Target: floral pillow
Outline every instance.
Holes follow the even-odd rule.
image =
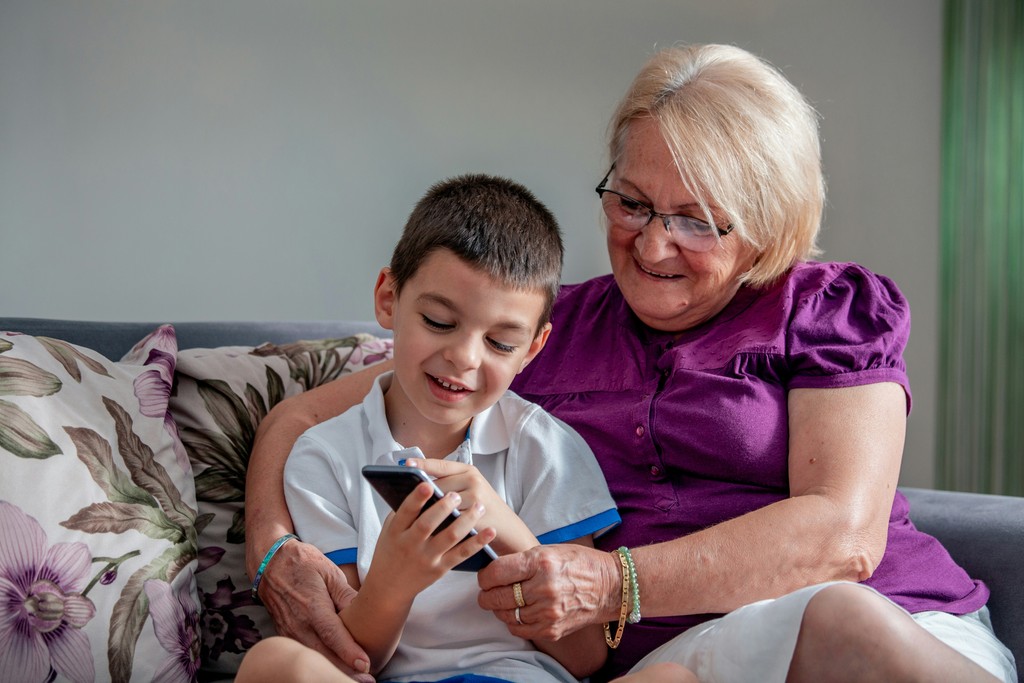
[[[167,410],[177,348],[173,327],[163,325],[138,343],[120,362],[113,362],[93,351],[51,338],[0,332],[0,657],[0,681],[108,681],[195,680],[199,657],[198,604],[195,585],[197,508],[191,467]]]
[[[202,607],[202,671],[222,675],[233,675],[246,651],[260,639],[276,633],[267,610],[253,601],[244,562],[244,493],[246,470],[257,426],[273,406],[281,400],[392,356],[392,341],[362,334],[345,338],[296,342],[291,344],[182,350],[178,356],[175,386],[169,405],[195,473],[200,518],[198,586]]]

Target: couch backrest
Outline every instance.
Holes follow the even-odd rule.
[[[347,336],[362,332],[387,337],[392,336],[375,323],[363,321],[229,322],[210,321],[174,323],[179,348],[212,348],[228,345],[258,345],[265,342],[286,343],[301,339],[317,339]],[[96,350],[111,360],[118,360],[138,341],[161,323],[137,322],[102,322],[31,318],[0,318],[0,330],[55,338]]]

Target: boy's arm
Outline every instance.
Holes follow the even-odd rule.
[[[443,489],[456,490],[466,499],[483,504],[487,510],[480,523],[496,530],[497,535],[491,545],[500,555],[524,551],[539,544],[538,540],[525,524],[508,505],[501,500],[475,467],[456,462],[431,459],[416,459],[409,461],[438,479],[434,482]],[[535,647],[555,658],[575,677],[583,678],[595,672],[604,662],[608,655],[602,626],[596,625],[582,629],[555,641],[534,640]],[[589,535],[570,541],[590,548],[594,547],[592,536]]]
[[[605,663],[608,652],[604,637],[603,628],[599,623],[581,629],[565,636],[557,641],[536,639],[532,641],[538,649],[552,656],[576,678],[584,678],[594,673]],[[569,542],[593,548],[593,536],[589,535]],[[529,603],[526,595],[524,599]]]
[[[399,508],[385,520],[366,576],[356,595],[340,616],[346,628],[369,655],[373,674],[380,671],[395,653],[415,597],[458,564],[473,555],[486,543],[493,539],[493,530],[483,530],[475,537],[462,541],[477,522],[483,511],[477,505],[466,511],[448,527],[435,535],[431,534],[460,502],[458,494],[450,493],[420,514],[424,504],[432,495],[432,487],[425,483],[419,485]],[[342,568],[352,585],[359,585],[355,565],[346,565]]]
[[[426,458],[410,458],[406,465],[418,468],[435,478],[434,483],[445,492],[457,492],[462,499],[462,507],[467,508],[475,504],[481,504],[486,511],[479,522],[478,531],[486,527],[493,528],[497,534],[491,545],[497,554],[504,555],[523,551],[540,544],[538,540],[526,524],[494,490],[490,483],[474,466],[452,461]]]
[[[405,599],[399,590],[395,590],[386,595],[381,595],[375,588],[371,575],[366,576],[371,585],[364,589],[359,582],[356,564],[339,565],[351,585],[357,589],[357,595],[340,614],[342,623],[359,645],[363,647],[369,657],[371,673],[376,674],[384,667],[393,655],[403,632],[412,604],[412,598]],[[372,565],[370,572],[375,572]]]

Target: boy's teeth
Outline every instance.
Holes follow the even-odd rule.
[[[463,389],[454,385],[448,383],[443,380],[436,378],[437,383],[438,383],[445,388],[452,391],[462,391]]]

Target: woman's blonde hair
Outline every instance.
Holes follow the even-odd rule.
[[[713,223],[709,205],[714,205],[724,211],[734,228],[731,238],[738,237],[753,245],[760,255],[751,269],[741,277],[745,283],[754,287],[769,284],[797,262],[821,253],[815,243],[821,222],[825,192],[816,112],[799,92],[778,70],[754,55],[737,47],[722,45],[693,45],[664,49],[653,56],[641,70],[615,112],[610,125],[610,153],[613,164],[625,153],[630,125],[638,119],[655,119],[674,157],[684,186],[699,202],[708,220]]]

